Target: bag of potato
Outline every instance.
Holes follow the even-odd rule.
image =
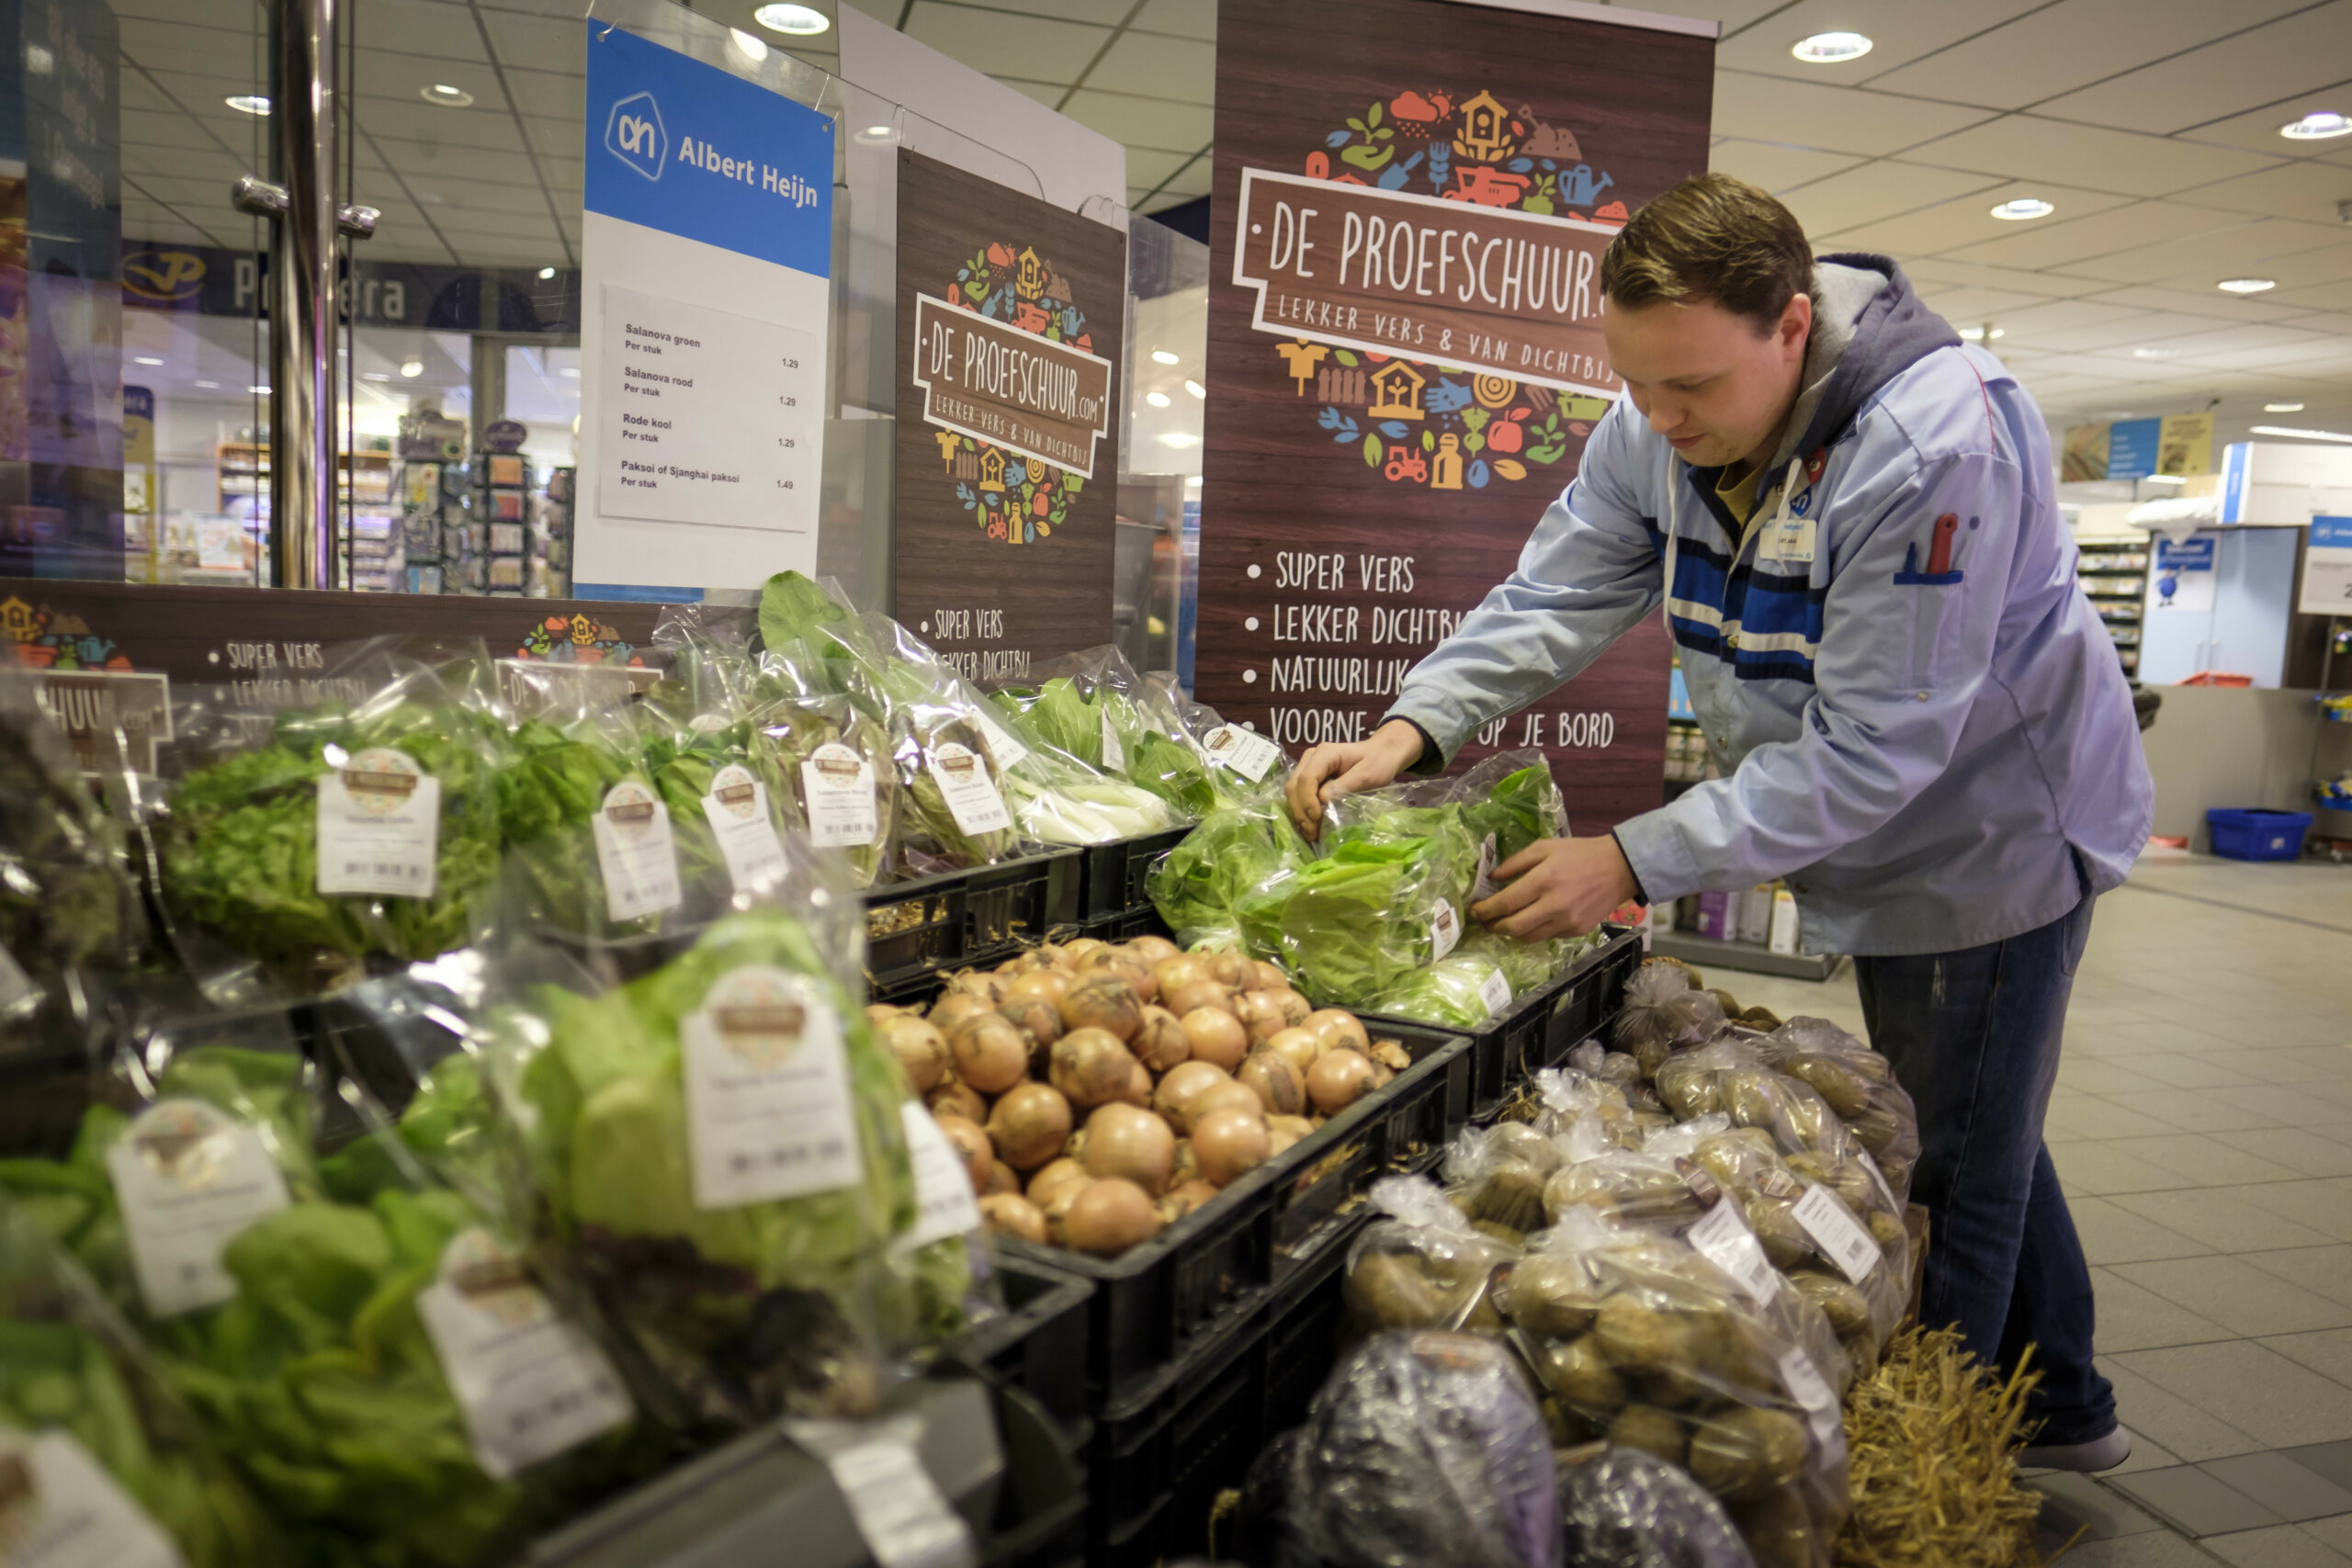
[[[1420,1177],[1388,1177],[1374,1183],[1368,1195],[1373,1205],[1391,1216],[1370,1224],[1351,1248],[1343,1293],[1351,1320],[1363,1331],[1450,1327],[1493,1332],[1501,1326],[1488,1294],[1495,1269],[1518,1258],[1520,1248],[1478,1229],[1434,1182]]]
[[[1681,1468],[1726,1506],[1761,1568],[1825,1568],[1849,1505],[1842,1419],[1836,1394],[1801,1346],[1753,1303],[1731,1276],[1688,1244],[1652,1232],[1613,1229],[1580,1208],[1533,1239],[1494,1300],[1547,1393],[1556,1430],[1644,1450]]]
[[[1728,1017],[1714,993],[1693,988],[1689,969],[1668,960],[1645,961],[1627,982],[1621,1009],[1611,1032],[1617,1050],[1634,1055],[1645,1076],[1655,1076],[1672,1054],[1705,1045],[1725,1027]]]
[[[1636,1149],[1650,1132],[1674,1121],[1645,1083],[1631,1086],[1576,1070],[1549,1068],[1537,1071],[1534,1080],[1539,1108],[1533,1125],[1549,1135],[1562,1137],[1581,1122],[1597,1119],[1604,1142],[1612,1146]]]
[[[1911,1175],[1921,1149],[1917,1111],[1910,1096],[1902,1089],[1888,1059],[1826,1020],[1803,1016],[1791,1019],[1758,1043],[1766,1061],[1779,1071],[1805,1083],[1821,1095],[1875,1162],[1898,1204],[1907,1200]]]
[[[1608,1050],[1596,1036],[1573,1048],[1566,1058],[1567,1067],[1618,1087],[1631,1107],[1639,1110],[1664,1110],[1636,1057],[1627,1052]]]
[[[1501,1122],[1491,1126],[1467,1128],[1449,1145],[1441,1169],[1448,1198],[1477,1231],[1514,1247],[1521,1245],[1526,1232],[1541,1229],[1548,1223],[1544,1203],[1544,1183],[1566,1158],[1555,1141],[1529,1122]]]

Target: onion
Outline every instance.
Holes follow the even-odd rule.
[[[1089,1110],[1121,1097],[1131,1089],[1136,1061],[1119,1036],[1099,1028],[1079,1026],[1067,1033],[1051,1047],[1049,1078],[1076,1109]]]
[[[1407,1071],[1414,1063],[1409,1053],[1397,1042],[1392,1039],[1378,1041],[1372,1045],[1369,1055],[1375,1064],[1388,1068],[1392,1073]]]
[[[978,1125],[985,1122],[989,1112],[986,1100],[966,1084],[949,1077],[922,1097],[927,1108],[938,1118],[957,1117]]]
[[[1173,1187],[1160,1200],[1158,1207],[1164,1224],[1173,1224],[1217,1196],[1217,1189],[1204,1180],[1195,1179]]]
[[[980,1126],[958,1117],[946,1116],[936,1118],[937,1123],[963,1160],[976,1194],[986,1191],[994,1162],[994,1148],[986,1132]]]
[[[1144,1000],[1155,999],[1158,994],[1158,986],[1148,966],[1121,949],[1106,947],[1091,955],[1080,971],[1090,976],[1106,974],[1121,978]]]
[[[1154,1235],[1161,1224],[1152,1199],[1136,1183],[1116,1178],[1101,1179],[1076,1191],[1064,1217],[1064,1233],[1072,1249],[1098,1256],[1112,1257]]]
[[[1178,1017],[1163,1008],[1147,1005],[1142,1009],[1139,1028],[1128,1043],[1131,1051],[1142,1064],[1155,1073],[1162,1073],[1190,1058],[1192,1048],[1189,1035]]]
[[[1192,1106],[1199,1096],[1221,1086],[1232,1086],[1233,1080],[1225,1070],[1212,1064],[1194,1059],[1170,1069],[1159,1082],[1153,1097],[1153,1107],[1180,1134],[1187,1132]]]
[[[1251,960],[1250,967],[1250,977],[1243,983],[1246,989],[1291,989],[1291,978],[1280,966],[1264,960]]]
[[[982,1095],[1001,1093],[1026,1077],[1029,1058],[1029,1041],[1008,1021],[994,1012],[967,1018],[947,1032],[957,1077]]]
[[[1069,1031],[1094,1030],[1108,1032],[1123,1043],[1130,1039],[1140,1026],[1142,1003],[1132,987],[1116,975],[1101,975],[1074,987],[1059,1004],[1061,1016]]]
[[[1068,1215],[1079,1197],[1096,1180],[1080,1170],[1078,1177],[1058,1186],[1049,1201],[1041,1205],[1047,1225],[1049,1239],[1055,1245],[1069,1246],[1066,1224]]]
[[[1204,1180],[1216,1187],[1222,1188],[1272,1158],[1272,1136],[1262,1118],[1230,1110],[1208,1116],[1194,1132],[1193,1144]]]
[[[1000,1011],[1013,1002],[1034,999],[1041,1000],[1057,1009],[1072,986],[1072,976],[1060,969],[1048,966],[1027,971],[1008,985],[1000,1002]]]
[[[1250,965],[1252,961],[1244,954],[1235,950],[1207,951],[1194,950],[1204,960],[1211,976],[1228,987],[1238,990],[1246,987],[1250,982]]]
[[[1310,1031],[1303,1028],[1286,1028],[1271,1036],[1262,1048],[1280,1054],[1303,1074],[1306,1073],[1325,1048],[1320,1039]]]
[[[990,1177],[981,1197],[1003,1194],[1019,1194],[1022,1190],[1019,1174],[1000,1158],[992,1162]]]
[[[1001,996],[1002,987],[1006,981],[1004,976],[967,968],[955,973],[946,983],[945,989],[951,992],[963,992],[975,995],[989,1002],[992,1008]]]
[[[1116,1102],[1094,1111],[1088,1122],[1089,1138],[1084,1165],[1089,1173],[1099,1178],[1125,1178],[1156,1197],[1170,1186],[1175,1139],[1167,1123],[1152,1111]]]
[[[1089,937],[1081,937],[1060,945],[1059,964],[1064,970],[1073,970],[1081,967],[1089,955],[1109,945],[1099,939]]]
[[[1272,1154],[1279,1155],[1316,1132],[1315,1124],[1303,1116],[1290,1115],[1278,1115],[1267,1117]]]
[[[1278,1052],[1263,1048],[1251,1052],[1235,1076],[1238,1082],[1258,1093],[1267,1114],[1295,1114],[1306,1108],[1306,1100],[1305,1075]]]
[[[1062,1157],[1082,1162],[1087,1138],[1086,1129],[1082,1125],[1066,1140],[1061,1152]]]
[[[1302,1027],[1312,1015],[1314,1010],[1306,996],[1286,986],[1272,989],[1272,993],[1281,1006],[1288,1027]]]
[[[1001,1015],[1027,1036],[1033,1067],[1041,1067],[1051,1044],[1065,1031],[1057,1007],[1042,998],[1031,998],[1023,1000],[1005,1002]]]
[[[1171,1188],[1199,1178],[1199,1167],[1189,1139],[1180,1139],[1175,1142],[1170,1174]]]
[[[1157,962],[1151,966],[1155,980],[1164,997],[1174,988],[1198,981],[1213,979],[1208,964],[1199,954],[1178,953]]]
[[[928,1015],[931,1022],[944,1032],[967,1018],[994,1011],[993,1003],[989,998],[968,990],[948,989],[934,1002]]]
[[[1317,1061],[1306,1075],[1306,1088],[1317,1111],[1330,1116],[1345,1109],[1373,1088],[1376,1070],[1370,1059],[1351,1049],[1334,1050]]]
[[[1171,940],[1153,934],[1147,934],[1131,939],[1125,945],[1128,951],[1143,962],[1154,966],[1167,959],[1179,956],[1182,951]]]
[[[1292,1025],[1284,1005],[1276,994],[1269,991],[1245,991],[1234,998],[1235,1013],[1243,1024],[1253,1045],[1264,1043],[1274,1033]]]
[[[1039,1168],[1058,1155],[1071,1130],[1073,1119],[1070,1105],[1057,1090],[1045,1084],[1024,1081],[1005,1092],[991,1110],[986,1126],[999,1157],[1017,1171]]]
[[[865,1007],[865,1015],[869,1024],[877,1028],[888,1018],[901,1014],[905,1010],[893,1004],[870,1003]]]
[[[1229,1012],[1216,1007],[1200,1007],[1182,1014],[1179,1021],[1187,1038],[1190,1060],[1206,1062],[1229,1072],[1238,1066],[1250,1047],[1249,1034],[1238,1021]]]
[[[1189,1120],[1195,1127],[1209,1116],[1222,1110],[1235,1110],[1262,1119],[1266,1113],[1264,1101],[1254,1088],[1237,1082],[1214,1086],[1194,1100],[1188,1108]]]
[[[1139,1061],[1133,1068],[1127,1088],[1114,1103],[1123,1103],[1148,1110],[1154,1088],[1154,1080],[1150,1072]]]
[[[1042,1210],[1027,1199],[1017,1194],[989,1194],[979,1199],[979,1208],[985,1228],[994,1234],[1043,1247],[1048,1244],[1046,1222]]]
[[[1162,986],[1160,1003],[1181,1018],[1203,1008],[1208,1008],[1232,1014],[1235,1010],[1234,995],[1229,988],[1212,979],[1201,978],[1181,983],[1173,987]]]
[[[876,1031],[898,1061],[914,1092],[922,1095],[935,1088],[947,1074],[950,1059],[946,1039],[932,1021],[892,1009],[888,1015],[876,1021]]]
[[[1304,1026],[1329,1045],[1347,1046],[1367,1054],[1371,1048],[1369,1037],[1363,1024],[1354,1015],[1342,1009],[1332,1008],[1316,1010],[1310,1014]]]
[[[1042,1210],[1047,1207],[1058,1190],[1071,1182],[1091,1179],[1084,1168],[1077,1159],[1059,1157],[1051,1161],[1030,1177],[1025,1196]]]

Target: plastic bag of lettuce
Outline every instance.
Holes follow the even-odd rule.
[[[1206,939],[1227,944],[1238,940],[1240,903],[1252,890],[1283,874],[1303,868],[1314,859],[1314,849],[1297,833],[1278,789],[1261,789],[1212,812],[1150,871],[1146,884],[1156,910],[1187,949]]]
[[[289,1562],[288,1544],[197,1429],[193,1419],[125,1325],[62,1247],[6,1198],[0,1196],[0,1464],[23,1480],[27,1495],[11,1501],[10,1562],[103,1563],[129,1568],[269,1568]]]
[[[175,738],[159,758],[168,803],[153,829],[162,900],[194,970],[219,973],[232,955],[258,962],[276,980],[304,992],[323,989],[374,966],[425,960],[479,939],[499,860],[503,765],[510,755],[491,665],[481,643],[380,638],[330,650],[325,667],[298,682],[196,689],[175,701]]]
[[[651,1461],[661,1449],[589,1319],[557,1306],[530,1270],[501,1208],[435,1179],[407,1145],[368,1129],[337,1150],[326,1146],[317,1083],[278,1014],[174,1024],[122,1051],[108,1101],[92,1109],[69,1160],[0,1162],[0,1192],[74,1256],[136,1328],[164,1379],[310,1562],[448,1568],[505,1561],[533,1532]]]
[[[920,1250],[916,1268],[891,1258],[892,1243],[916,1224],[917,1200],[895,1059],[875,1038],[862,1010],[863,914],[845,869],[797,836],[786,842],[791,873],[758,902],[739,897],[731,910],[689,936],[587,953],[526,941],[510,949],[479,1043],[508,1120],[518,1131],[540,1232],[622,1334],[633,1359],[688,1417],[727,1427],[786,1413],[844,1417],[871,1410],[893,1353],[941,1326],[964,1288],[961,1242]]]
[[[1174,822],[1198,821],[1219,803],[1209,769],[1175,714],[1159,693],[1141,680],[1116,645],[1104,645],[1034,665],[1023,682],[1001,687],[990,699],[1001,708],[1025,716],[1031,728],[1046,742],[1090,768],[1142,787],[1164,802]]]

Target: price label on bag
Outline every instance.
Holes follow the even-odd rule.
[[[1498,888],[1492,879],[1492,873],[1497,861],[1497,836],[1490,832],[1484,837],[1480,845],[1476,875],[1469,901],[1475,905],[1493,897]]]
[[[1841,1409],[1837,1395],[1807,1354],[1802,1348],[1792,1348],[1781,1358],[1780,1365],[1783,1384],[1805,1411],[1808,1424],[1826,1463],[1833,1467],[1843,1462],[1847,1453]]]
[[[877,842],[880,833],[873,763],[850,747],[836,740],[819,746],[801,765],[804,799],[811,840],[821,848],[855,848]]]
[[[32,1435],[0,1427],[0,1560],[16,1568],[183,1568],[184,1558],[170,1538],[74,1438],[61,1429]]]
[[[788,868],[786,852],[773,824],[764,784],[741,764],[730,763],[716,772],[710,792],[702,799],[703,810],[729,869],[732,885],[739,893],[782,879]]]
[[[826,1465],[878,1568],[974,1568],[979,1558],[969,1526],[952,1507],[915,1451],[916,1422],[905,1417],[876,1422],[786,1421],[785,1432]]]
[[[107,1166],[120,1210],[136,1280],[149,1313],[159,1319],[212,1305],[235,1297],[238,1285],[221,1264],[226,1245],[250,1225],[288,1206],[289,1198],[282,1174],[256,1132],[207,1101],[169,1098],[141,1112],[107,1153]]]
[[[1124,749],[1112,720],[1110,710],[1105,706],[1101,713],[1101,730],[1102,756],[1105,769],[1112,772],[1124,773],[1127,765]]]
[[[649,785],[632,778],[611,786],[592,822],[605,886],[609,918],[617,923],[659,914],[684,902],[671,824],[665,805]]]
[[[912,1100],[902,1103],[902,1118],[916,1193],[918,1213],[914,1226],[894,1245],[897,1251],[910,1252],[946,1237],[966,1235],[983,1224],[965,1161],[926,1108]]]
[[[1235,725],[1222,725],[1209,730],[1202,739],[1201,745],[1212,760],[1233,769],[1253,783],[1261,782],[1283,756],[1279,746],[1265,738]]]
[[[1781,1278],[1740,1213],[1736,1201],[1727,1196],[1721,1198],[1686,1235],[1690,1246],[1721,1268],[1756,1302],[1769,1305],[1782,1289]]]
[[[1792,1206],[1792,1213],[1823,1252],[1853,1282],[1859,1284],[1883,1262],[1883,1252],[1869,1233],[1856,1221],[1844,1203],[1826,1187],[1815,1185]]]
[[[1430,962],[1435,962],[1447,956],[1460,942],[1462,931],[1459,917],[1450,901],[1440,899],[1431,911],[1429,921],[1429,929],[1432,950]]]
[[[838,1018],[807,976],[763,965],[746,965],[729,971],[712,985],[699,1008],[680,1022],[694,1197],[698,1209],[722,1209],[849,1187],[862,1179],[862,1157]]]
[[[955,741],[944,741],[933,747],[930,770],[960,830],[975,836],[1008,829],[1012,821],[983,756]]]
[[[390,748],[371,748],[348,756],[342,765],[318,778],[316,788],[316,889],[322,896],[360,895],[429,898],[435,896],[440,783],[404,753]]]
[[[1031,754],[1029,749],[1001,726],[990,714],[988,704],[984,701],[975,705],[972,712],[999,772],[1014,769]]]
[[[458,1234],[443,1251],[435,1282],[416,1296],[416,1308],[467,1427],[470,1449],[484,1472],[500,1482],[627,1422],[635,1409],[613,1364],[594,1342],[560,1317],[515,1255],[479,1226]]]
[[[1479,986],[1478,994],[1489,1018],[1499,1014],[1511,1005],[1512,994],[1509,980],[1498,967],[1488,974]]]

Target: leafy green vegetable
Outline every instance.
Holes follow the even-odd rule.
[[[930,699],[900,705],[895,714],[892,758],[901,797],[894,828],[893,858],[900,875],[917,876],[1001,863],[1019,852],[1019,836],[1012,828],[968,833],[959,823],[943,788],[938,771],[943,757],[951,757],[956,746],[972,753],[1000,798],[1005,795],[1005,778],[982,729],[963,709]]]
[[[1267,793],[1248,803],[1212,812],[1151,871],[1148,885],[1155,908],[1182,944],[1190,947],[1202,933],[1235,927],[1238,903],[1252,888],[1283,872],[1306,864],[1312,852],[1296,830],[1278,795]]]
[[[757,615],[763,646],[777,650],[811,637],[819,627],[849,619],[851,612],[830,597],[822,587],[798,571],[789,570],[772,576],[763,587]]]
[[[1539,763],[1517,770],[1497,782],[1484,799],[1465,799],[1461,807],[1464,823],[1475,840],[1482,841],[1490,833],[1495,839],[1494,863],[1500,864],[1539,840],[1562,836],[1560,798],[1546,764]]]
[[[1498,965],[1487,954],[1458,951],[1407,975],[1369,1002],[1374,1012],[1448,1027],[1469,1029],[1483,1022],[1492,1014],[1482,990],[1500,970]]]
[[[754,745],[764,750],[798,817],[820,843],[825,842],[813,825],[804,767],[826,746],[842,746],[871,770],[874,791],[875,836],[869,842],[836,846],[850,868],[854,886],[862,888],[874,885],[885,872],[899,793],[884,728],[843,695],[806,695],[777,698],[754,711]]]

